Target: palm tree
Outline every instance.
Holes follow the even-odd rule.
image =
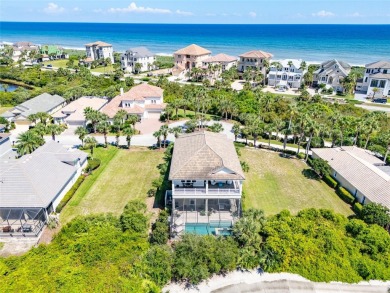
[[[235,140],[236,142],[238,137],[241,133],[241,125],[239,123],[235,122],[232,127],[232,131],[235,137]]]
[[[35,127],[32,129],[30,130],[32,131],[39,135],[42,139],[43,137],[43,136],[47,134],[48,130],[47,132],[47,127],[42,123],[37,123]]]
[[[160,130],[157,131],[156,130],[153,134],[154,137],[157,138],[157,144],[161,150],[161,137],[162,135]]]
[[[175,138],[177,138],[180,136],[178,135],[182,133],[182,128],[179,126],[175,126],[177,127],[170,128],[169,131],[170,133],[174,134]]]
[[[41,123],[43,123],[46,127],[47,123],[47,122],[51,117],[48,113],[44,112],[38,112],[34,115],[36,115],[36,119],[39,119]]]
[[[90,121],[93,127],[93,132],[96,133],[97,131],[97,124],[102,120],[103,116],[101,115],[104,115],[97,110],[92,109],[91,107],[88,107],[84,109],[84,115],[86,120]]]
[[[64,129],[64,128],[57,124],[51,124],[47,126],[47,132],[51,133],[52,139],[54,142],[57,134],[58,136]]]
[[[28,115],[27,119],[36,125],[38,118],[36,114],[32,114]]]
[[[95,137],[89,136],[87,137],[86,137],[84,141],[85,145],[85,147],[90,149],[91,155],[92,156],[93,156],[94,148],[95,146],[96,148],[97,142],[97,141]]]
[[[175,99],[171,102],[170,103],[171,107],[175,110],[175,114],[177,120],[178,118],[178,109],[182,106],[183,102],[183,99]]]
[[[168,134],[169,134],[169,129],[168,125],[165,124],[161,126],[159,130],[164,141],[164,146],[162,147],[165,147],[166,146],[166,142]]]
[[[128,114],[124,109],[122,109],[118,111],[117,112],[114,117],[114,121],[115,119],[120,122],[120,125],[122,125],[126,122],[125,121]]]
[[[142,68],[142,64],[137,62],[134,67],[135,73],[138,74]]]
[[[299,69],[302,70],[303,73],[307,68],[307,65],[305,61],[302,61],[300,64],[300,65]]]
[[[98,131],[103,134],[105,143],[105,147],[109,146],[108,145],[107,138],[107,134],[109,133],[110,129],[111,128],[109,122],[108,124],[107,120],[103,120],[99,122],[97,126]]]
[[[268,146],[270,147],[271,144],[272,132],[276,131],[276,127],[275,127],[274,123],[269,123],[271,124],[266,124],[264,130],[268,135]]]
[[[130,123],[133,127],[134,128],[136,123],[139,121],[139,117],[136,115],[132,114],[130,115],[129,115],[127,119],[128,123]]]
[[[128,149],[130,149],[132,136],[136,133],[135,132],[134,129],[130,126],[123,128],[123,133],[126,137],[127,145]]]
[[[17,153],[21,156],[32,153],[33,151],[39,147],[44,144],[44,139],[41,137],[36,133],[32,131],[27,131],[18,135],[16,143]]]
[[[311,119],[310,119],[307,121],[306,130],[309,135],[309,139],[307,143],[306,150],[306,155],[305,160],[307,161],[309,155],[309,151],[311,146],[311,142],[313,137],[317,131],[318,129],[318,125],[316,121]]]
[[[82,126],[78,126],[80,127],[77,127],[74,133],[76,136],[77,134],[80,140],[81,140],[82,146],[84,146],[84,139],[85,137],[88,133],[86,129]]]
[[[379,92],[379,88],[376,88],[376,87],[372,89],[373,95],[372,99],[374,99],[377,92]]]

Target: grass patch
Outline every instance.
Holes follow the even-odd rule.
[[[186,116],[184,116],[184,111],[183,109],[179,109],[178,111],[178,115],[180,119],[184,118],[186,119],[190,119],[194,118],[195,114],[195,112],[194,111],[186,110]],[[209,120],[214,120],[218,121],[221,120],[221,117],[216,115],[206,114],[205,113],[206,118],[211,119]],[[173,116],[175,113],[174,111]]]
[[[111,65],[107,65],[109,66],[105,66],[96,68],[90,70],[91,72],[106,73],[112,73],[114,71],[114,67]]]
[[[249,172],[245,174],[246,178],[244,185],[245,198],[244,203],[246,209],[251,208],[263,209],[267,215],[272,215],[278,213],[284,209],[288,209],[294,214],[303,209],[308,208],[323,208],[330,209],[347,216],[353,214],[349,206],[340,199],[333,189],[327,186],[325,182],[315,179],[311,170],[304,162],[298,160],[283,158],[277,153],[245,148],[241,150],[242,155],[241,159],[249,163]]]
[[[129,200],[139,198],[143,199],[147,197],[147,192],[152,186],[152,181],[160,176],[156,165],[162,162],[163,153],[140,148],[135,148],[130,151],[121,149],[120,151],[112,146],[107,149],[96,149],[95,156],[101,160],[101,166],[90,176],[88,176],[64,209],[61,215],[61,222],[65,224],[78,215],[84,215],[97,213],[108,212],[119,215]]]
[[[0,242],[0,251],[4,246],[4,242]]]
[[[272,144],[276,145],[283,146],[283,142],[279,141],[280,140],[275,140],[271,139],[271,146]],[[266,144],[268,146],[269,141],[268,139],[264,139],[260,138],[261,139],[257,139],[257,142],[261,142]],[[287,143],[286,144],[287,147],[298,148],[298,145],[297,144]],[[302,145],[301,148],[302,150]],[[303,149],[304,151],[304,148]]]
[[[66,63],[70,60],[66,59],[61,59],[57,60],[54,60],[46,61],[43,63],[45,67],[46,66],[49,64],[50,64],[54,67],[61,68],[67,68],[67,67]],[[78,61],[76,61],[75,60],[74,65],[77,65],[78,63]]]
[[[12,109],[12,107],[0,107],[0,114],[1,114],[7,111]]]

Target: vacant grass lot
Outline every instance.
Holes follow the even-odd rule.
[[[102,160],[101,166],[91,175],[87,177],[74,196],[61,213],[61,223],[65,224],[78,215],[84,215],[104,212],[119,215],[128,201],[137,198],[146,198],[147,192],[152,186],[151,182],[159,177],[159,173],[157,167],[162,161],[163,153],[145,149],[135,148],[129,151],[124,149],[119,150],[113,147],[107,149],[101,148],[95,149],[95,156]]]
[[[99,67],[92,69],[91,68],[91,72],[106,73],[112,73],[114,71],[114,67],[112,65],[108,65],[108,66]]]
[[[66,63],[70,60],[66,59],[61,59],[57,60],[54,60],[46,61],[43,63],[45,67],[46,66],[50,64],[54,67],[61,68],[67,68]],[[76,60],[74,64],[77,65],[78,62]]]
[[[246,174],[246,179],[244,183],[244,190],[245,194],[244,205],[246,209],[253,207],[264,210],[267,215],[275,214],[284,209],[289,209],[293,214],[304,208],[324,208],[331,209],[338,213],[345,215],[349,215],[353,213],[348,205],[341,200],[334,191],[323,182],[319,180],[309,178],[306,174],[311,172],[304,171],[309,168],[304,162],[294,159],[281,158],[278,153],[242,148],[242,155],[240,159],[248,162],[250,169]]]

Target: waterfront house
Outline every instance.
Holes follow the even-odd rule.
[[[124,93],[122,88],[120,94],[112,99],[112,100],[101,109],[101,112],[109,116],[111,120],[119,110],[125,110],[129,115],[132,114],[137,115],[141,119],[159,119],[161,115],[165,108],[165,104],[163,102],[163,89],[159,88],[159,87],[147,84],[140,84],[133,87],[128,92]]]
[[[13,43],[12,47],[13,49],[13,55],[12,57],[14,61],[18,61],[23,55],[25,58],[29,57],[30,53],[33,51],[39,51],[39,46],[34,44],[30,42],[21,41],[23,42],[19,42]]]
[[[86,120],[84,114],[85,108],[89,107],[95,110],[100,110],[103,106],[107,104],[108,100],[100,97],[85,96],[80,98],[70,103],[53,114],[52,116],[55,122],[59,124],[64,124],[75,127],[78,126],[86,126]]]
[[[303,76],[305,72],[300,67],[302,60],[290,59],[290,60],[286,59],[277,62],[270,65],[270,69],[268,75],[268,85],[277,87],[280,86],[285,86],[289,88],[300,88],[303,80]]]
[[[205,131],[181,135],[176,139],[174,147],[169,175],[169,179],[172,183],[172,190],[166,192],[166,205],[172,205],[171,230],[173,236],[179,235],[185,231],[206,234],[216,234],[225,233],[241,215],[241,207],[242,185],[245,178],[233,142],[224,135]]]
[[[348,63],[334,59],[323,62],[320,66],[320,68],[313,73],[313,86],[318,86],[321,84],[325,84],[327,88],[331,87],[337,92],[343,92],[344,90],[342,84],[342,80],[351,72],[351,67]]]
[[[44,55],[43,56],[42,58],[46,58],[51,59],[49,58],[58,59],[64,59],[68,58],[68,56],[65,51],[64,48],[61,47],[56,45],[42,45],[40,48],[40,54]]]
[[[86,57],[87,62],[89,60],[93,61],[95,60],[104,59],[104,60],[108,58],[111,60],[111,63],[114,63],[113,49],[112,45],[101,41],[95,41],[97,42],[90,43],[85,45],[86,49]]]
[[[38,236],[48,218],[48,215],[54,211],[60,202],[81,174],[87,163],[87,153],[73,148],[66,148],[62,145],[53,141],[49,141],[44,145],[40,147],[32,153],[24,156],[18,159],[10,159],[7,157],[0,158],[0,179],[0,237],[9,236]]]
[[[221,73],[232,68],[232,67],[237,66],[237,57],[231,56],[224,54],[221,53],[214,56],[211,56],[204,60],[203,61],[203,67],[207,69],[209,68],[213,69],[213,71],[216,75],[217,76]]]
[[[192,68],[201,68],[203,64],[203,61],[209,58],[212,52],[208,50],[195,44],[193,44],[181,49],[180,49],[174,53],[174,62],[175,66],[172,72],[175,75],[184,77],[184,75],[192,70]]]
[[[121,55],[121,68],[125,71],[134,73],[138,73],[152,70],[155,66],[156,56],[145,47],[136,47],[128,49],[125,53]],[[140,68],[136,68],[136,63],[140,64]]]
[[[390,97],[390,61],[378,61],[373,63],[367,64],[365,67],[365,73],[363,79],[357,83],[357,90],[362,90],[360,91],[366,92],[369,97],[379,97],[377,98],[386,97]]]
[[[43,93],[16,106],[12,109],[0,115],[2,117],[6,118],[10,122],[15,122],[16,125],[31,125],[31,121],[28,120],[28,116],[40,112],[45,112],[51,115],[60,109],[65,105],[65,99],[58,95],[51,95],[47,93]]]
[[[312,149],[313,158],[320,158],[326,160],[331,168],[331,175],[340,185],[348,190],[356,199],[359,203],[366,204],[372,202],[382,204],[390,209],[390,167],[377,157],[367,150],[352,146],[342,146],[344,147],[330,148]]]
[[[259,71],[265,76],[266,76],[266,68],[264,65],[266,59],[269,63],[269,60],[274,56],[270,53],[259,50],[253,50],[255,51],[250,51],[243,54],[239,55],[238,68],[239,73],[241,74],[247,70],[253,70],[255,69]]]

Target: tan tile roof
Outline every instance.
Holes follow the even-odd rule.
[[[390,62],[385,60],[381,60],[381,61],[374,62],[366,65],[366,66],[364,67],[373,69],[376,68],[390,68]]]
[[[214,180],[241,180],[245,179],[233,142],[227,139],[226,135],[208,132],[198,132],[184,135],[176,139],[173,152],[172,160],[169,177],[170,180],[177,179],[189,179],[193,180],[197,179]]]
[[[199,56],[204,55],[211,54],[211,51],[208,50],[195,44],[192,44],[175,52],[174,54],[190,55]]]
[[[81,121],[85,120],[84,113],[84,109],[88,107],[90,107],[95,110],[100,110],[107,102],[107,100],[102,98],[94,97],[80,97],[80,98],[70,103],[52,115],[55,118],[59,118],[63,117],[67,114],[71,113],[67,118],[66,120],[73,121]]]
[[[96,41],[96,42],[85,44],[85,46],[96,46],[94,45],[101,47],[107,47],[112,46],[111,44],[100,41]]]
[[[162,110],[166,108],[166,104],[147,104],[146,106],[145,104],[145,109],[155,109]]]
[[[146,84],[140,84],[132,88],[127,92],[122,95],[119,95],[115,97],[107,104],[100,110],[111,118],[121,109],[123,109],[129,113],[140,113],[138,114],[144,113],[145,109],[136,105],[132,108],[121,108],[121,101],[132,101],[137,100],[142,101],[149,97],[158,97],[163,98],[163,90],[158,87]]]
[[[333,148],[313,149],[313,155],[314,154],[327,161],[330,166],[340,175],[372,202],[380,203],[390,208],[390,167],[383,167],[383,162],[365,150],[355,147],[345,147],[341,148]],[[388,168],[389,173],[385,172],[383,168]]]
[[[239,57],[250,58],[272,58],[273,56],[272,54],[264,51],[258,50],[254,50],[245,53],[241,55],[239,55]]]
[[[237,58],[233,56],[230,56],[222,53],[214,56],[212,56],[204,60],[203,62],[207,63],[216,62],[232,62],[237,61]]]

